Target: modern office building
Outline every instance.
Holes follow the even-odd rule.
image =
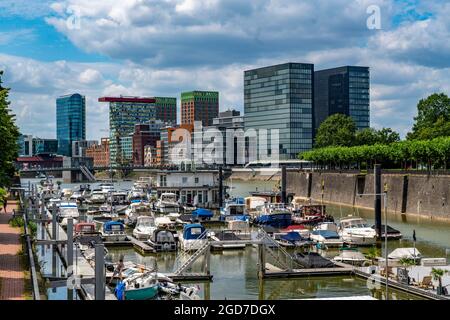
[[[297,158],[298,153],[312,148],[312,141],[314,126],[314,94],[313,90],[314,72],[314,65],[302,63],[286,63],[250,70],[244,71],[244,120],[246,129],[279,129],[279,146],[271,146],[269,137],[267,153],[270,157],[273,148],[279,148],[280,159],[293,159]]]
[[[173,136],[174,132],[179,129],[187,130],[190,136],[192,142],[194,126],[189,124],[181,124],[181,125],[173,127],[168,126],[161,129],[161,140],[157,141],[156,149],[156,153],[157,161],[160,165],[172,165],[176,162],[191,162],[192,159],[190,154],[188,158],[180,159],[181,158],[173,159],[172,156],[172,152],[173,148],[181,142],[182,138],[176,140]],[[189,154],[189,150],[185,149],[184,152],[185,154]],[[189,144],[184,146],[189,147]]]
[[[114,164],[123,164],[123,162],[132,161],[132,147],[128,142],[132,143],[132,138],[130,135],[134,132],[135,124],[141,124],[156,118],[156,111],[155,104],[156,100],[154,98],[138,97],[121,97],[102,97],[97,100],[100,102],[109,102],[109,112],[110,144],[110,161]],[[121,145],[123,145],[130,148],[122,152]],[[130,153],[126,155],[125,151]]]
[[[172,125],[176,125],[177,121],[177,98],[171,97],[154,97],[155,101],[156,111],[156,119],[166,123],[168,123]]]
[[[145,147],[150,146],[156,149],[156,142],[160,139],[161,133],[161,129],[165,124],[160,120],[151,120],[144,124],[139,124],[135,125],[135,128],[132,139],[133,139],[132,146],[133,144],[133,164],[142,166],[145,165]]]
[[[58,139],[46,139],[35,137],[31,135],[20,135],[18,140],[19,150],[19,156],[22,157],[26,156],[31,157],[40,154],[57,154],[58,150]]]
[[[209,126],[213,124],[213,119],[217,117],[219,113],[219,93],[215,91],[193,91],[189,92],[183,92],[181,95],[181,124],[187,124],[194,125],[194,121],[201,121],[203,126]]]
[[[342,67],[316,71],[314,77],[315,103],[315,125],[316,130],[324,120],[329,116],[337,113],[341,113],[352,117],[358,130],[370,127],[370,75],[368,67],[352,66],[344,66]]]
[[[86,150],[86,157],[94,158],[93,159],[93,165],[99,167],[104,167],[109,166],[110,162],[110,157],[109,146],[110,148],[109,138],[102,138],[100,144],[97,144],[89,146]]]
[[[86,112],[85,97],[77,93],[58,97],[56,101],[57,130],[58,150],[58,154],[70,157],[72,152],[72,142],[74,141],[86,139]]]

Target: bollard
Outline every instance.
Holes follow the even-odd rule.
[[[67,224],[67,255],[66,253],[67,260],[67,270],[71,272],[67,274],[68,278],[72,276],[74,272],[73,267],[73,218],[69,218]],[[73,288],[69,288],[67,289],[68,291],[67,300],[73,300]]]
[[[70,268],[72,265],[73,267],[73,218],[68,218],[67,227],[67,268]]]
[[[382,224],[381,217],[381,165],[377,164],[376,164],[374,168],[374,189],[375,197],[374,202],[375,224],[375,229],[380,240],[381,238],[381,222]]]
[[[57,222],[56,205],[57,204],[53,203],[51,211],[52,215],[52,236],[53,240],[57,240]]]
[[[96,244],[95,247],[95,300],[105,300],[105,275],[104,254],[104,245],[102,244]]]

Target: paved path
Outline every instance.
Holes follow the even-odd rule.
[[[0,300],[20,300],[24,299],[24,274],[20,262],[20,258],[17,254],[22,248],[20,240],[20,228],[13,228],[8,223],[12,216],[12,210],[16,207],[16,203],[13,202],[9,204],[8,203],[7,214],[2,210],[0,213],[0,289]]]

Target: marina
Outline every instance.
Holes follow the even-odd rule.
[[[221,219],[220,211],[216,211],[213,217],[201,222],[195,222],[191,219],[181,220],[179,214],[167,219],[168,231],[177,235],[176,239],[178,249],[158,251],[147,239],[138,239],[133,236],[133,226],[125,227],[125,239],[104,239],[102,243],[106,250],[105,263],[115,265],[121,259],[126,262],[141,265],[151,269],[157,266],[157,271],[175,283],[180,283],[197,287],[199,299],[221,299],[229,297],[251,299],[300,299],[316,298],[322,295],[327,297],[356,294],[368,294],[378,299],[385,299],[384,284],[386,279],[381,276],[376,286],[368,286],[367,281],[373,276],[365,266],[360,266],[335,258],[343,255],[337,247],[320,247],[311,240],[305,241],[314,231],[303,226],[290,226],[288,232],[281,228],[271,236],[273,227],[262,228],[258,224],[248,225],[248,216],[240,214],[235,217],[243,220],[239,223],[247,225],[248,230],[232,230],[239,220]],[[389,299],[449,299],[443,295],[437,295],[435,284],[427,290],[417,286],[405,285],[396,281],[398,270],[393,271],[394,278],[389,278]],[[68,263],[63,259],[66,253],[64,231],[68,224],[60,224],[58,228],[60,235],[52,244],[51,239],[40,239],[36,240],[40,247],[59,246],[52,256],[61,257],[60,276],[55,270],[49,278],[51,282],[62,284]],[[83,289],[69,297],[76,299],[95,299],[95,287],[84,275],[91,277],[95,268],[88,262],[79,260],[82,255],[78,248],[74,250],[81,267],[84,280]],[[437,239],[437,243],[415,243],[424,258],[433,257],[445,268],[449,266],[444,242]],[[389,226],[402,231],[403,237],[399,240],[389,240],[389,251],[407,246],[411,243],[407,235],[412,226],[405,227],[404,223],[389,219]],[[255,189],[255,183],[233,183],[229,196],[245,196]],[[326,205],[327,213],[338,221],[349,214],[349,208]],[[299,265],[300,251],[314,266],[317,261],[314,254],[327,263],[331,263],[332,267],[309,267]],[[69,295],[53,284],[48,291],[48,299],[66,299]],[[285,242],[293,241],[291,246],[287,246],[274,235],[290,234],[293,229],[298,231],[299,238],[286,238]],[[352,214],[363,220],[368,224],[372,223],[370,212],[352,209]],[[128,181],[114,182],[114,187],[118,189],[131,189],[134,182]],[[383,246],[380,246],[378,254],[380,261],[375,273],[381,275],[383,271]],[[419,282],[428,276],[422,271],[419,275],[415,275],[416,267],[410,266],[409,274],[415,274],[414,281]],[[105,286],[105,299],[117,299],[113,292],[114,288]],[[94,219],[80,206],[79,221]],[[372,246],[358,246],[357,252],[364,257],[371,250]],[[183,237],[183,230],[190,227],[190,234],[196,234],[187,245],[188,236]],[[316,294],[308,294],[305,285],[316,287]],[[121,214],[109,221],[117,221],[116,225],[122,225]],[[52,257],[52,269],[58,268],[57,258]],[[444,288],[450,282],[447,276],[442,278]],[[111,273],[106,271],[105,282],[112,278]],[[418,234],[422,235],[422,228],[413,226]],[[39,259],[47,259],[48,253],[41,253]],[[46,219],[41,219],[44,223],[52,220],[50,216]],[[280,292],[279,286],[290,288]],[[438,255],[445,257],[444,261],[437,259]],[[330,290],[328,287],[333,283],[337,286]],[[247,285],[242,289],[242,281]],[[349,241],[350,246],[357,247]],[[297,245],[300,238],[303,242]]]

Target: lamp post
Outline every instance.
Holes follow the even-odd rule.
[[[385,271],[385,282],[386,300],[388,300],[388,275],[389,277],[388,268],[388,256],[387,235],[387,190],[388,192],[387,184],[385,184],[384,187],[384,191],[383,193],[363,194],[357,194],[357,196],[382,196],[383,198],[385,221],[384,231],[385,233],[384,237],[385,241],[384,240],[384,245]],[[381,231],[380,229],[380,235],[379,235],[381,238]]]

